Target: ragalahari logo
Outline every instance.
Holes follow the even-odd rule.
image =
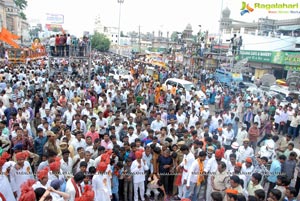
[[[249,6],[250,5],[245,2],[242,2],[242,8],[240,10],[242,11],[240,12],[241,16],[242,16],[247,13],[253,12],[255,10]]]

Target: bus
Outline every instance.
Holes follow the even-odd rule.
[[[218,68],[220,69],[216,69],[214,76],[215,80],[221,83],[223,83],[229,85],[233,82],[238,83],[243,81],[243,77],[241,73],[226,71],[226,69],[222,68]]]

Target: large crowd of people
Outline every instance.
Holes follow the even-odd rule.
[[[284,105],[274,98],[268,99],[263,93],[258,96],[242,90],[232,91],[217,84],[205,69],[200,72],[200,81],[195,83],[208,96],[203,100],[197,96],[195,91],[186,91],[175,88],[167,89],[162,82],[171,77],[190,79],[186,71],[174,68],[166,69],[158,67],[159,77],[158,81],[146,74],[143,69],[146,65],[133,60],[110,54],[94,54],[95,73],[90,83],[83,79],[72,79],[55,68],[64,65],[56,61],[49,66],[39,64],[47,62],[32,62],[25,65],[16,65],[12,68],[4,66],[0,69],[0,118],[0,200],[15,201],[51,200],[56,201],[64,200],[77,201],[91,200],[100,201],[112,200],[117,201],[159,200],[226,201],[246,200],[253,201],[297,201],[300,185],[299,139],[300,117],[298,99],[290,99],[290,104]],[[107,75],[111,68],[122,67],[130,70],[131,78],[124,80],[113,80]],[[83,75],[85,65],[79,63],[74,64]],[[50,67],[53,73],[49,74]]]

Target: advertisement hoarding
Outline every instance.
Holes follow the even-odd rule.
[[[53,14],[47,13],[46,16],[46,23],[49,24],[63,24],[64,22],[64,15],[60,14]]]

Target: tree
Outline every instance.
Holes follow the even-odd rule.
[[[175,42],[178,41],[178,33],[179,32],[176,31],[172,32],[171,37],[171,41]]]
[[[124,31],[120,31],[120,37],[126,37],[123,32]]]
[[[15,3],[17,8],[20,9],[20,13],[19,14],[21,18],[21,19],[26,20],[27,18],[24,12],[22,11],[27,7],[28,3],[27,5],[27,0],[14,0]]]
[[[21,10],[20,15],[21,19],[26,20],[27,20],[27,18],[24,12],[22,11]]]
[[[14,1],[16,5],[20,10],[24,10],[27,6],[27,0],[14,0]]]
[[[92,37],[91,42],[92,48],[102,52],[108,51],[110,47],[110,40],[103,34],[97,32],[96,31]]]

